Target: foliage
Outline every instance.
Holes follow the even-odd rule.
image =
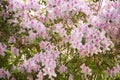
[[[120,80],[120,55],[119,57],[120,51],[120,34],[119,36],[120,30],[120,1],[104,0],[93,0],[95,1],[87,0],[31,0],[1,0],[0,3],[0,79],[3,80]]]

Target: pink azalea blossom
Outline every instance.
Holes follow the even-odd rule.
[[[78,50],[80,54],[80,56],[84,57],[87,56],[92,56],[94,54],[98,54],[96,53],[101,52],[101,47],[104,48],[104,51],[109,50],[111,49],[108,47],[113,47],[112,44],[113,46],[112,40],[111,42],[110,38],[105,36],[106,32],[104,30],[100,31],[100,30],[94,27],[89,28],[88,25],[89,24],[85,24],[79,25],[78,23],[78,27],[72,30],[71,33],[69,41],[71,45],[71,47],[72,47]],[[82,42],[84,39],[84,43]]]
[[[113,77],[119,74],[120,72],[120,65],[117,65],[111,68],[112,69],[108,68],[107,68],[106,72],[105,70],[106,74],[106,77]]]
[[[54,32],[56,32],[62,37],[63,37],[67,36],[66,31],[64,28],[62,23],[59,23],[54,25],[55,29]]]
[[[40,70],[37,76],[37,80],[43,80],[43,74]]]
[[[91,69],[85,65],[85,63],[81,65],[80,68],[82,69],[81,72],[82,73],[85,75],[91,75],[92,73],[91,74]]]
[[[19,56],[19,49],[18,49],[15,47],[11,47],[11,51],[13,56]]]
[[[41,4],[41,1],[37,0],[7,0],[8,4],[10,4],[6,7],[6,11],[3,11],[2,14],[4,18],[7,18],[8,14],[12,12],[14,12],[13,18],[15,18],[8,21],[10,23],[19,23],[21,29],[19,33],[25,32],[25,29],[28,29],[28,36],[23,35],[22,40],[22,44],[26,44],[30,42],[32,38],[33,39],[39,38],[42,40],[39,44],[40,49],[38,53],[37,53],[32,57],[28,59],[24,59],[23,63],[19,63],[18,66],[13,69],[14,70],[18,68],[19,71],[29,73],[29,74],[33,72],[38,73],[37,76],[37,80],[43,80],[44,76],[48,76],[49,79],[54,80],[54,78],[52,78],[57,76],[56,71],[57,63],[59,56],[60,53],[66,53],[66,44],[64,45],[64,43],[68,42],[70,45],[68,52],[72,50],[71,48],[74,48],[73,52],[78,51],[79,55],[83,57],[86,57],[93,56],[93,54],[104,53],[114,47],[113,43],[111,40],[110,36],[114,39],[118,41],[120,41],[120,35],[119,37],[120,31],[119,32],[120,24],[120,0],[118,1],[104,0],[100,0],[98,6],[93,6],[95,10],[91,9],[92,5],[87,2],[85,1],[87,0],[44,0],[46,1],[45,5]],[[111,68],[107,68],[106,73],[107,77],[111,77],[115,76],[120,73],[120,66],[118,65]],[[85,63],[80,66],[81,70],[81,73],[85,75],[85,76],[90,75],[92,74],[92,70],[87,66],[86,67]],[[1,68],[0,71],[0,78],[7,78],[9,79],[11,75],[8,70],[6,72],[5,70]],[[0,43],[0,55],[5,56],[6,48],[8,47],[4,44]],[[19,56],[19,51],[16,47],[11,47],[11,51],[13,56]],[[66,72],[67,68],[64,64],[59,67],[58,73],[59,71],[61,75],[62,73]],[[16,43],[17,40],[16,40],[15,36],[10,36],[8,43]],[[79,13],[83,13],[85,16],[87,21],[83,21],[84,17],[79,17]],[[50,30],[53,36],[56,32],[58,35],[60,36],[58,36],[54,38],[49,33]],[[68,78],[68,80],[73,80],[73,76],[71,73]],[[33,80],[33,76],[27,76],[27,79],[32,80]],[[60,42],[58,39],[57,41],[57,37],[61,37]],[[65,51],[64,52],[60,51],[65,47]],[[16,80],[13,76],[11,80]],[[62,45],[63,45],[65,46],[63,48]],[[78,17],[77,19],[76,21],[76,17]],[[0,35],[1,37],[1,33],[0,31]],[[8,44],[12,46],[14,45]],[[57,42],[54,41],[55,39]],[[55,42],[55,46],[54,43],[52,42]],[[60,48],[57,47],[60,46]],[[74,20],[75,17],[75,22]]]
[[[63,64],[62,67],[61,65],[58,71],[61,73],[59,74],[61,74],[65,72],[67,68],[67,66],[66,68]]]
[[[4,69],[2,67],[0,70],[0,78],[5,78],[6,77],[6,73]]]
[[[6,71],[7,79],[9,79],[11,75],[9,71],[8,70]]]
[[[46,49],[47,43],[48,42],[43,42],[43,41],[38,45],[40,45],[40,49]]]
[[[47,46],[48,48],[45,52],[41,52],[36,54],[31,58],[27,60],[24,61],[23,64],[19,64],[18,66],[21,72],[27,71],[25,72],[31,73],[32,71],[36,72],[41,70],[40,74],[39,72],[38,75],[38,79],[41,78],[42,80],[42,74],[43,76],[48,75],[50,80],[52,77],[56,77],[57,76],[55,72],[56,65],[56,61],[55,61],[57,58],[59,54],[58,50],[55,50],[56,47],[55,46],[50,44],[50,43],[47,42],[46,48]],[[44,67],[42,70],[41,68],[40,70],[41,66],[45,66]],[[42,64],[40,67],[39,63],[41,62]]]
[[[12,35],[9,39],[8,43],[15,43],[16,42],[16,38],[13,36]]]
[[[6,46],[5,44],[0,43],[0,55],[5,56]]]

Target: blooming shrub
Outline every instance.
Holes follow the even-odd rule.
[[[0,3],[0,79],[3,80],[108,80],[120,80],[120,62],[119,60],[120,48],[120,0],[100,0],[95,2],[91,0],[33,0],[1,0]]]

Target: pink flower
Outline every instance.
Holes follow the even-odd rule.
[[[34,59],[30,59],[27,61],[25,60],[23,64],[22,63],[23,67],[26,71],[27,72],[31,73],[33,71],[37,72],[38,70],[39,72],[40,65],[38,65],[36,61]]]
[[[22,72],[27,71],[25,72],[31,73],[32,71],[37,72],[41,70],[39,69],[42,69],[41,72],[39,72],[37,76],[39,78],[36,80],[42,80],[43,78],[43,76],[48,75],[50,80],[52,77],[56,77],[57,76],[55,72],[56,65],[56,61],[55,61],[59,55],[59,51],[56,49],[56,47],[48,42],[42,42],[46,44],[44,45],[41,41],[40,45],[41,47],[46,49],[48,49],[44,52],[41,51],[41,52],[34,55],[35,56],[31,58],[27,60],[26,60],[21,64],[18,65],[19,70]],[[42,64],[40,67],[39,63],[43,63]],[[42,65],[43,68],[41,68]],[[43,74],[42,72],[43,70]]]
[[[29,39],[32,40],[36,38],[36,33],[32,32],[34,31],[29,31]]]
[[[43,80],[43,74],[40,70],[37,76],[37,80]]]
[[[11,36],[9,39],[8,43],[15,43],[16,41],[16,40],[14,36]]]
[[[9,79],[11,75],[9,71],[8,70],[6,71],[7,79]]]
[[[5,78],[6,74],[5,70],[2,68],[0,70],[0,78]]]
[[[107,68],[106,73],[106,77],[110,77],[108,76],[113,77],[120,73],[120,65],[118,65],[114,66],[114,67],[110,69],[111,68]]]
[[[72,47],[78,50],[80,55],[81,56],[83,57],[88,56],[92,56],[94,54],[98,54],[96,53],[101,52],[101,47],[105,50],[103,51],[109,50],[110,50],[110,49],[112,42],[109,37],[107,37],[105,36],[106,32],[103,30],[101,31],[97,28],[93,27],[89,28],[88,24],[82,23],[82,25],[80,24],[78,24],[78,27],[73,29],[71,32],[70,38],[69,41],[71,45],[71,47]],[[103,45],[106,44],[106,46]]]
[[[19,56],[19,49],[18,49],[15,47],[11,47],[11,51],[13,56]]]
[[[45,49],[47,45],[47,42],[42,41],[39,45],[40,45],[40,49]]]
[[[8,70],[6,72],[2,67],[0,70],[0,78],[5,78],[9,79],[11,75]]]
[[[53,59],[55,59],[59,57],[60,52],[53,52],[51,56],[52,56]]]
[[[67,36],[66,35],[66,30],[64,28],[62,23],[59,23],[54,25],[55,29],[54,32],[57,32],[60,36],[61,37]]]
[[[50,67],[46,66],[43,70],[44,74],[42,75],[49,75],[49,78],[56,77],[57,76],[54,70],[55,69],[51,67],[52,65]]]
[[[61,65],[58,71],[61,73],[59,74],[61,74],[65,72],[67,68],[67,66],[66,68],[63,64],[62,67]]]
[[[85,63],[81,65],[80,68],[82,69],[81,72],[82,73],[85,75],[91,75],[91,69],[85,65]]]
[[[12,77],[11,80],[16,80],[15,77]]]
[[[0,55],[5,56],[6,46],[5,44],[0,43]]]
[[[18,66],[18,70],[22,72],[24,72],[25,71],[22,63],[19,63]]]
[[[74,75],[70,74],[68,80],[73,80],[73,76]]]

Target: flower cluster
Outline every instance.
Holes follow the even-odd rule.
[[[90,0],[90,2],[87,0],[7,0],[0,2],[0,38],[4,38],[0,40],[0,78],[7,79],[15,80],[15,78],[19,80],[19,79],[23,80],[25,79],[32,80],[36,79],[37,80],[41,80],[48,79],[55,80],[53,79],[59,80],[58,78],[64,79],[73,80],[73,79],[78,80],[79,73],[82,73],[79,78],[85,77],[87,79],[88,75],[93,76],[97,73],[92,73],[93,66],[89,67],[91,63],[95,64],[94,66],[104,63],[108,63],[106,62],[103,56],[107,56],[112,57],[108,55],[114,54],[112,59],[116,58],[119,54],[119,50],[115,47],[117,43],[113,44],[114,42],[113,38],[120,42],[120,34],[119,36],[120,30],[120,1],[99,0],[98,3],[95,3]],[[107,67],[106,73],[108,78],[109,76],[113,77],[120,73],[120,64],[111,69]],[[24,75],[21,79],[17,74]],[[79,69],[79,64],[82,64]],[[74,74],[75,71],[78,74]],[[99,69],[104,71],[101,72],[105,71],[103,69]],[[4,61],[4,66],[2,61]],[[117,62],[117,59],[114,60]],[[109,61],[115,61],[111,60]],[[75,61],[75,66],[74,64]],[[12,67],[13,64],[13,69]]]
[[[52,31],[57,33],[62,37],[66,37],[67,36],[66,31],[64,28],[63,24],[61,23],[56,24],[54,26],[54,30]]]
[[[11,75],[8,70],[6,71],[2,68],[0,68],[0,78],[4,78],[5,80],[6,76],[8,80],[9,79]]]
[[[69,42],[71,43],[71,47],[72,47],[78,50],[81,56],[91,56],[95,53],[96,55],[98,52],[102,52],[102,51],[104,52],[106,50],[110,50],[109,46],[110,48],[110,46],[113,47],[111,40],[105,36],[106,32],[103,30],[101,31],[97,28],[93,27],[89,27],[89,25],[87,24],[84,24],[80,25],[76,28],[71,31],[71,34],[69,38],[70,41]]]
[[[106,77],[112,77],[117,76],[120,72],[120,65],[118,65],[114,66],[114,67],[110,69],[111,68],[107,68],[106,73]]]
[[[7,1],[9,4],[9,10],[14,11],[18,11],[19,10],[20,11],[32,9],[37,10],[39,10],[40,6],[38,2],[38,0],[24,0],[26,1],[22,0],[20,1],[16,0],[7,0]]]
[[[8,0],[9,6],[8,5],[10,13],[12,11],[13,11],[15,12],[14,17],[14,18],[9,20],[10,23],[19,23],[20,21],[21,31],[19,32],[24,32],[24,29],[30,29],[28,39],[34,39],[39,36],[43,38],[46,38],[47,37],[46,28],[43,24],[43,23],[40,22],[40,19],[36,19],[40,17],[39,13],[40,14],[39,10],[40,12],[41,10],[40,6],[41,7],[38,1],[36,0],[24,0],[26,1],[22,0],[21,1],[13,0]],[[19,16],[19,20],[17,19]],[[35,31],[37,32],[34,32]]]
[[[107,33],[115,39],[119,41],[120,41],[119,36],[118,38],[119,35],[120,30],[119,32],[119,30],[120,26],[119,28],[120,22],[120,11],[119,6],[120,8],[120,2],[118,1],[114,1],[116,2],[112,1],[106,0],[108,2],[104,2],[103,0],[103,4],[102,4],[100,9],[98,13],[98,15],[91,16],[90,20],[89,18],[91,24],[100,28],[100,29],[104,29]]]
[[[90,9],[86,3],[88,3],[84,1],[86,0],[50,0],[52,1],[48,0],[47,0],[47,4],[48,18],[52,20],[55,19],[60,18],[65,19],[72,18],[70,17],[78,13],[79,12],[83,12],[87,15],[91,15],[91,13]]]
[[[59,54],[59,53],[56,49],[55,51],[55,46],[53,46],[48,42],[41,42],[40,45],[41,48],[45,50],[45,52],[41,52],[36,54],[31,58],[26,61],[25,60],[23,64],[19,64],[18,66],[20,71],[25,72],[23,71],[30,73],[33,71],[38,72],[39,70],[38,76],[37,74],[38,79],[42,79],[41,80],[43,79],[43,76],[48,75],[49,75],[49,78],[56,77],[55,69],[56,67],[56,61],[54,61],[58,58]]]

